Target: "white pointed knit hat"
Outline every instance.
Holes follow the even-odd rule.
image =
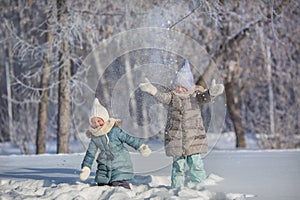
[[[190,64],[189,63],[186,59],[183,65],[178,72],[177,72],[173,81],[173,86],[176,87],[178,85],[180,85],[184,87],[188,90],[191,90],[194,86],[194,78],[190,68]]]
[[[102,118],[104,122],[108,121],[109,119],[109,115],[107,109],[103,106],[101,105],[98,99],[99,98],[95,98],[93,103],[92,108],[90,112],[89,119],[89,123],[91,123],[91,119],[94,117],[98,117]]]

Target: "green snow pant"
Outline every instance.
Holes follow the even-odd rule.
[[[185,164],[187,161],[188,168],[189,166],[189,171],[190,181],[193,183],[199,183],[205,180],[206,178],[206,172],[204,168],[204,164],[203,162],[200,154],[192,154],[194,155],[185,156],[173,157],[172,171],[171,178],[171,187],[173,188],[177,187],[184,186],[185,180]]]

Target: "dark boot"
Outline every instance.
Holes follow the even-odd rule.
[[[116,187],[118,186],[123,187],[127,189],[131,189],[129,183],[125,181],[114,181],[113,183],[112,181],[110,185]]]
[[[109,186],[109,184],[107,183],[97,183],[98,186]]]

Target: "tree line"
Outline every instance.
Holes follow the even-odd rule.
[[[299,29],[300,3],[295,0],[263,1],[258,0],[226,1],[221,0],[207,1],[202,0],[188,1],[153,1],[123,0],[110,2],[104,0],[83,2],[79,1],[63,0],[51,1],[17,0],[0,2],[1,6],[0,42],[2,47],[0,56],[1,62],[0,73],[1,77],[0,120],[0,141],[12,141],[18,145],[24,153],[29,153],[28,143],[36,143],[36,154],[45,153],[47,139],[57,139],[57,153],[69,153],[69,138],[78,138],[78,132],[74,124],[84,123],[81,116],[73,116],[72,104],[82,105],[82,113],[90,108],[83,106],[84,90],[83,85],[86,80],[86,69],[83,60],[99,43],[121,32],[142,27],[159,27],[177,31],[189,36],[205,47],[205,49],[217,66],[225,86],[227,113],[223,131],[234,131],[236,135],[236,147],[243,148],[247,146],[245,138],[247,133],[255,135],[261,148],[294,148],[300,146],[299,135],[299,99],[300,39]],[[196,77],[197,83],[206,86],[205,79],[210,79],[214,73],[208,65],[203,74]],[[99,87],[103,93],[103,99],[109,99],[111,95],[107,85],[112,80],[100,79]],[[130,72],[131,65],[124,65],[124,69],[117,69],[119,78],[122,74]],[[172,54],[160,59],[169,59],[171,65],[178,64],[170,61]],[[138,65],[138,61],[129,61]],[[132,105],[132,110],[139,105]]]

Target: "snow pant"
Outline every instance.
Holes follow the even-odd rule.
[[[206,172],[204,168],[204,164],[203,162],[200,154],[192,154],[194,155],[185,156],[173,157],[172,171],[171,178],[171,187],[173,188],[177,187],[184,186],[185,182],[185,164],[186,162],[189,168],[189,173],[190,181],[193,183],[199,183],[205,180],[206,178]]]

